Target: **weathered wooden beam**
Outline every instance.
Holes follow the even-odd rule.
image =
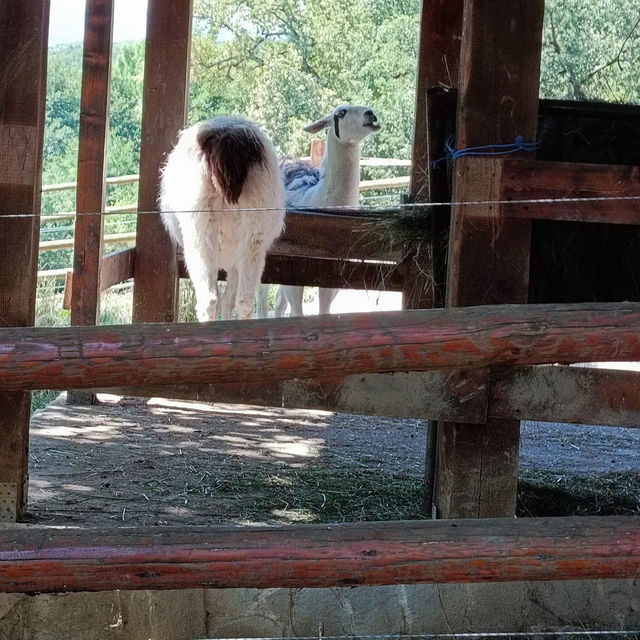
[[[379,262],[357,262],[275,255],[269,253],[262,279],[264,283],[280,284],[320,286],[370,290],[401,291],[404,280],[404,265]],[[133,277],[135,253],[135,249],[124,249],[105,256],[102,263],[101,282],[101,289],[105,290],[114,285],[124,282]],[[188,274],[183,261],[179,257],[178,264],[179,277],[187,278]],[[226,277],[224,271],[220,271],[218,278],[223,281]]]
[[[86,4],[83,59],[82,93],[81,98],[76,211],[80,214],[98,214],[104,211],[106,187],[106,154],[108,131],[111,59],[114,7],[113,0],[88,0]],[[76,325],[96,325],[99,320],[100,290],[100,275],[102,256],[103,217],[99,215],[77,215],[75,220],[73,274],[73,283],[71,299],[71,324]]]
[[[43,135],[45,120],[46,75],[49,1],[27,3],[1,0],[0,41],[0,326],[21,326],[34,324],[37,271]],[[31,394],[20,392],[0,394],[0,520],[14,520],[24,514],[27,498],[28,466],[28,435]]]
[[[464,0],[423,0],[422,4],[416,88],[416,100],[409,196],[411,202],[450,202],[451,194],[447,163],[436,163],[444,154],[444,143],[453,132],[454,127],[456,96],[455,88],[458,84]],[[447,251],[442,239],[447,236],[450,219],[450,206],[433,208],[423,214],[430,217],[429,232],[415,238],[405,258],[405,285],[403,289],[403,308],[407,309],[444,307]],[[426,513],[431,514],[435,476],[435,462],[437,438],[437,424],[431,421],[427,423],[426,436],[424,503]]]
[[[295,256],[285,256],[269,254],[266,261],[265,269],[262,276],[262,282],[266,283],[305,286],[316,286],[332,288],[348,288],[368,290],[401,291],[404,283],[405,275],[405,264],[397,264],[306,258]]]
[[[544,0],[515,3],[510,0],[499,0],[489,3],[478,0],[465,0],[457,111],[456,146],[458,150],[485,145],[514,143],[519,136],[529,142],[536,140]],[[438,454],[435,502],[440,517],[492,517],[514,515],[516,502],[519,431],[518,421],[491,420],[481,428],[457,423],[441,423],[438,428]],[[478,205],[474,218],[468,215],[470,207],[454,205],[452,211],[448,261],[447,303],[452,306],[527,302],[528,294],[531,224],[530,220],[512,220],[495,213],[492,204]],[[499,175],[469,173],[464,156],[454,163],[453,202],[467,202],[469,191],[482,191],[482,201],[501,200]]]
[[[324,410],[361,415],[377,415],[402,418],[441,420],[479,424],[488,419],[517,419],[640,428],[640,372],[563,366],[536,366],[501,369],[464,371],[439,370],[394,373],[356,374],[330,380],[308,380],[294,379],[277,382],[164,385],[102,389],[95,390],[123,395],[150,397],[156,396],[214,402],[249,404],[290,408]]]
[[[182,324],[163,324],[90,327],[32,328],[0,328],[0,390],[51,388],[53,380],[63,388],[203,382],[236,382],[240,379],[248,383],[303,378],[333,378],[351,374],[512,365],[627,360],[640,360],[640,303],[568,305],[510,305],[259,320]]]
[[[134,277],[134,271],[135,249],[130,248],[118,251],[105,255],[102,261],[100,277],[101,291],[103,291],[114,285],[119,284]]]
[[[497,519],[445,521],[412,521],[272,527],[201,527],[126,529],[3,528],[0,532],[0,592],[96,591],[145,589],[315,587],[397,584],[624,578],[640,578],[640,518],[629,516],[605,517]]]
[[[76,213],[90,215],[76,215],[73,242],[73,276],[68,276],[71,280],[71,293],[70,308],[72,325],[94,325],[99,323],[101,290],[100,278],[103,249],[103,215],[97,215],[104,211],[106,192],[106,154],[107,150],[114,7],[113,0],[88,0],[86,4],[83,56],[83,66],[80,120],[76,201]],[[68,404],[92,404],[96,402],[95,396],[82,391],[68,390],[67,399]]]
[[[174,1],[170,0],[149,0],[148,10],[144,75],[144,87],[138,211],[157,211],[159,172],[167,153],[174,147],[178,132],[185,126],[187,101],[193,0]],[[155,215],[139,216],[137,226],[133,322],[158,322],[175,320],[177,308],[177,269],[174,244],[164,230],[160,217]]]
[[[354,212],[341,214],[337,211],[320,214],[316,213],[291,211],[287,213],[284,232],[271,248],[270,254],[331,259],[379,259],[394,260],[400,257],[398,249],[391,236],[385,234],[388,221]]]
[[[558,366],[542,366],[538,367],[514,368],[491,371],[491,395],[489,403],[489,413],[492,417],[614,426],[640,427],[640,372],[634,371]]]
[[[477,378],[464,371],[438,370],[415,372],[357,374],[339,377],[329,380],[315,379],[311,380],[295,379],[274,382],[171,385],[116,388],[94,390],[124,395],[148,397],[156,396],[204,401],[333,411],[352,414],[421,419],[429,418],[478,423],[484,421],[487,415],[487,392],[489,381],[489,370],[485,368],[486,383],[482,386],[477,386]]]
[[[435,162],[444,156],[445,140],[454,133],[456,94],[460,56],[460,46],[464,0],[424,0],[422,6],[416,94],[416,105],[409,198],[413,202],[445,202],[451,199],[447,162]],[[450,207],[440,207],[423,212],[430,217],[431,227],[425,237],[417,238],[407,257],[407,275],[403,296],[403,308],[427,308],[444,305],[444,283],[446,279],[446,245],[441,241],[449,226]]]
[[[515,204],[507,204],[502,207],[502,214],[510,218],[558,220],[640,225],[640,167],[573,163],[546,162],[508,158],[502,161],[502,172],[501,195],[503,200],[515,200]],[[561,202],[565,199],[584,199],[576,202]],[[529,200],[534,202],[517,203],[523,200]]]
[[[439,134],[444,132],[430,125],[429,121],[434,115],[438,120],[442,114],[428,110],[428,93],[436,88],[443,90],[454,89],[458,84],[464,0],[423,0],[422,4],[417,77],[415,118],[410,185],[411,200],[418,201],[434,200],[432,190],[433,183],[432,178],[434,154],[442,154],[444,148],[437,149],[436,142],[442,142]]]

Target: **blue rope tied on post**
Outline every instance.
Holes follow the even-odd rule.
[[[491,156],[506,155],[520,151],[529,152],[535,151],[541,147],[541,141],[531,142],[525,142],[522,136],[517,136],[513,143],[501,144],[493,144],[470,147],[459,149],[453,148],[453,138],[451,138],[445,143],[446,155],[433,162],[433,166],[437,166],[440,162],[450,159],[456,159],[465,156]]]

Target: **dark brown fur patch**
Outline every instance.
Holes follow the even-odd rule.
[[[204,125],[197,137],[197,141],[205,156],[211,174],[217,183],[221,191],[221,195],[228,204],[237,204],[250,168],[254,163],[263,164],[264,158],[264,148],[258,134],[247,121],[224,118],[219,124],[214,120]]]

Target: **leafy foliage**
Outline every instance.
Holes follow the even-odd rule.
[[[308,155],[310,138],[301,128],[344,102],[368,104],[377,111],[385,125],[381,133],[366,140],[366,156],[409,158],[413,132],[416,64],[418,51],[420,0],[353,0],[348,3],[328,0],[195,0],[189,115],[190,123],[221,113],[243,113],[261,123],[283,155]],[[640,56],[640,0],[629,0],[622,5],[618,0],[547,0],[542,58],[541,93],[543,97],[639,102],[640,88],[635,72]],[[43,174],[44,185],[76,180],[82,61],[81,45],[60,45],[50,50]],[[140,156],[144,41],[115,45],[112,69],[108,176],[137,174]],[[48,192],[43,195],[43,214],[49,214],[75,210],[74,190]],[[129,205],[137,201],[137,184],[108,187],[107,206]],[[71,267],[70,249],[41,253],[40,269]],[[47,223],[42,230],[42,240],[72,238],[72,225],[68,219]],[[135,220],[132,216],[109,216],[105,230],[108,234],[134,229]],[[382,177],[381,169],[370,169],[366,177]]]
[[[613,0],[546,0],[541,79],[541,96],[551,98],[636,103],[640,101],[640,85],[637,78],[637,67],[640,56],[640,0],[629,0],[624,3]]]

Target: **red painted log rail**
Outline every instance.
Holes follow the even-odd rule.
[[[547,518],[387,522],[279,527],[209,528],[198,527],[100,530],[11,527],[0,530],[0,592],[95,591],[121,589],[320,587],[364,585],[640,577],[640,518],[632,516]]]
[[[557,305],[507,305],[316,317],[186,324],[157,324],[101,327],[31,328],[0,328],[0,390],[52,388],[85,388],[204,382],[257,382],[303,378],[329,378],[351,374],[512,365],[627,360],[640,360],[640,303]]]

